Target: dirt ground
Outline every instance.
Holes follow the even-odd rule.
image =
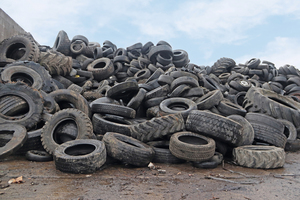
[[[55,169],[55,165],[53,161],[43,163],[27,161],[25,157],[17,156],[11,156],[0,162],[0,199],[100,199],[104,200],[109,199],[182,199],[241,199],[252,200],[268,199],[277,200],[300,199],[300,152],[295,153],[287,153],[286,159],[285,168],[269,170],[253,169],[245,168],[226,163],[214,169],[201,169],[193,167],[190,163],[172,165],[164,164],[154,164],[163,171],[161,173],[158,169],[140,168],[133,168],[122,165],[109,165],[93,174],[70,174],[61,172]],[[7,184],[10,179],[19,177],[23,176],[24,183],[14,184]]]

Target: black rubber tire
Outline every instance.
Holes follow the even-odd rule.
[[[64,172],[73,173],[77,174],[80,173],[84,174],[93,173],[100,169],[106,161],[106,154],[107,156],[105,145],[102,141],[89,139],[79,139],[64,143],[59,146],[55,149],[54,157],[56,168],[57,169]]]
[[[191,88],[186,92],[184,93],[182,97],[187,97],[185,98],[192,97],[202,97],[204,95],[205,91],[202,87],[193,87],[195,88]]]
[[[300,139],[295,139],[297,140],[287,140],[284,150],[287,151],[295,152],[300,150]]]
[[[198,81],[195,79],[191,77],[185,76],[181,77],[180,77],[174,80],[171,84],[170,89],[172,90],[179,86],[180,85],[184,84],[188,85],[192,87],[198,87],[199,85]]]
[[[60,89],[62,90],[57,90],[49,94],[55,101],[59,106],[61,104],[59,103],[64,103],[66,102],[72,104],[70,105],[77,109],[80,110],[86,114],[90,117],[91,117],[91,113],[88,102],[87,101],[81,94],[77,93],[74,91],[66,89]],[[63,109],[62,107],[61,109]]]
[[[92,112],[97,113],[108,114],[117,115],[129,118],[135,118],[136,114],[136,111],[133,109],[132,108],[120,105],[105,103],[95,103],[91,106]]]
[[[5,144],[1,145],[0,150],[0,159],[2,159],[10,155],[20,149],[27,139],[27,132],[25,127],[21,125],[15,124],[14,125],[10,124],[0,124],[0,135],[4,134],[8,132],[13,132],[12,138],[6,143],[7,139],[5,142]],[[2,140],[1,137],[0,140]]]
[[[98,81],[104,80],[105,79],[112,75],[114,72],[114,66],[112,62],[109,58],[100,58],[95,60],[90,64],[88,65],[87,70],[93,72],[94,79]]]
[[[214,138],[229,144],[233,146],[239,146],[243,143],[244,139],[243,132],[243,126],[235,121],[223,116],[206,111],[192,110],[189,115],[186,122],[186,128],[187,130]]]
[[[245,117],[251,124],[254,130],[254,138],[259,142],[263,142],[279,147],[284,148],[285,144],[286,144],[287,138],[284,134],[284,126],[282,123],[278,123],[278,121],[272,117],[269,116],[264,114],[258,113],[248,113]]]
[[[231,68],[233,68],[236,64],[234,60],[230,58],[226,58],[225,57],[221,58],[215,62],[211,68],[211,73],[213,73],[217,76],[218,76],[223,73],[230,72]]]
[[[170,74],[170,76],[174,78],[175,79],[180,77],[187,76],[191,77],[197,80],[198,82],[198,77],[195,75],[191,73],[182,71],[172,71]]]
[[[146,142],[153,141],[154,139],[158,139],[164,137],[162,136],[167,136],[179,131],[181,131],[185,128],[184,120],[181,114],[177,113],[155,118],[153,118],[144,122],[136,124],[134,124],[130,127],[131,133],[131,137],[135,138],[141,141]]]
[[[48,153],[53,154],[56,147],[60,145],[61,141],[58,140],[60,136],[55,134],[56,128],[59,124],[64,123],[64,121],[71,121],[75,122],[78,130],[76,139],[96,139],[95,135],[93,133],[93,128],[92,123],[88,116],[86,114],[79,110],[75,109],[66,109],[59,111],[53,115],[52,116],[45,124],[42,131],[41,138],[42,143],[44,148]]]
[[[229,85],[234,89],[240,92],[241,91],[248,91],[249,89],[252,85],[250,81],[242,79],[237,79],[239,80],[233,80],[229,82]]]
[[[27,139],[26,141],[21,148],[18,149],[14,154],[20,155],[24,155],[27,151],[32,150],[38,150],[43,149],[42,142],[41,143],[41,138],[42,128],[37,128],[39,129],[28,131],[27,132]]]
[[[43,162],[51,161],[53,160],[53,156],[49,154],[45,151],[39,150],[31,150],[27,151],[25,155],[26,159],[30,161]]]
[[[169,141],[166,141],[162,140],[160,141],[156,141],[148,142],[147,144],[151,146],[155,152],[155,155],[152,161],[154,163],[160,163],[177,164],[186,162],[185,160],[177,158],[172,154],[171,153],[169,149]]]
[[[140,106],[146,95],[147,91],[145,89],[141,88],[140,88],[138,93],[128,102],[127,106],[135,110],[137,110]]]
[[[138,81],[138,80],[147,79],[151,76],[151,73],[149,69],[145,68],[145,69],[140,70],[134,74],[134,78]]]
[[[285,162],[285,153],[283,148],[276,147],[272,146],[250,145],[246,145],[248,146],[244,146],[238,147],[233,149],[233,156],[236,163],[241,166],[252,168],[270,169],[283,167],[283,166]]]
[[[245,116],[247,112],[243,107],[229,101],[221,100],[223,101],[219,101],[221,102],[216,106],[218,110],[222,115],[227,116],[235,114],[243,116]]]
[[[107,154],[112,157],[116,159],[120,160],[128,164],[141,167],[147,166],[152,160],[155,154],[154,150],[148,145],[133,138],[117,133],[112,132],[108,132],[104,135],[103,140],[104,142],[107,150]]]
[[[0,123],[15,124],[19,124],[24,126],[28,129],[32,127],[38,123],[40,121],[44,106],[43,104],[43,100],[40,93],[27,85],[20,82],[18,82],[14,83],[0,84],[0,98],[4,96],[8,96],[11,95],[20,97],[27,102],[28,106],[28,112],[20,117],[6,116],[1,113],[0,114]]]
[[[17,60],[24,61],[26,60],[31,61],[37,62],[39,57],[40,52],[38,47],[36,43],[32,37],[28,34],[23,34],[19,35],[16,35],[4,40],[0,43],[0,62],[4,62],[11,63]]]
[[[48,72],[49,70],[50,75],[60,75],[64,76],[69,75],[70,71],[71,73],[73,61],[71,57],[63,55],[63,54],[56,51],[48,51],[46,52],[41,52],[40,55],[38,62],[41,65],[45,67]]]
[[[24,66],[14,66],[12,67],[6,68],[5,67],[1,73],[1,80],[4,82],[15,82],[19,81],[24,83],[31,87],[36,89],[39,90],[42,88],[43,84],[43,80],[39,74],[35,71],[32,69],[28,68]]]
[[[158,106],[163,100],[167,98],[166,96],[162,97],[156,97],[145,101],[144,104],[146,108],[155,107],[153,106]]]
[[[199,110],[204,110],[209,109],[214,106],[218,105],[220,101],[224,98],[221,91],[219,90],[213,90],[204,95],[195,101]]]
[[[246,92],[244,91],[242,92],[240,92],[235,95],[234,99],[234,103],[240,106],[243,106],[243,101],[244,103]]]
[[[288,141],[289,140],[296,140],[297,138],[297,131],[294,125],[290,122],[286,120],[280,119],[278,119],[276,120],[283,124],[285,128],[284,129],[284,133],[286,136]]]
[[[220,152],[215,152],[214,156],[208,160],[207,161],[199,162],[192,162],[192,164],[194,167],[206,169],[212,169],[217,167],[223,160],[223,154],[219,153]]]
[[[28,110],[28,105],[26,101],[20,97],[11,95],[9,96],[5,96],[0,98],[0,113],[7,116],[16,116],[21,114],[19,113],[23,113],[27,111],[25,110]]]
[[[168,54],[173,55],[172,48],[168,45],[161,45],[157,46],[153,46],[150,50],[148,54],[148,56],[151,62],[154,63],[155,63],[156,59],[156,56],[160,53],[164,53]]]
[[[183,84],[181,85],[180,85],[173,90],[169,95],[168,93],[168,97],[180,97],[184,96],[184,94],[188,92],[191,88],[189,85]]]
[[[158,79],[158,83],[161,85],[165,85],[166,84],[171,85],[172,81],[173,83],[174,78],[168,75],[163,75],[163,74],[159,76]]]
[[[245,63],[249,69],[256,69],[260,63],[261,62],[260,59],[256,58],[253,58],[251,59]]]
[[[172,135],[170,139],[170,141],[169,148],[171,153],[178,158],[183,159],[189,161],[201,162],[209,159],[214,156],[215,150],[215,141],[212,139],[192,132],[188,132],[184,131],[186,132],[178,132]]]
[[[104,116],[99,114],[94,114],[92,119],[94,132],[97,134],[99,134],[103,135],[107,132],[115,132],[130,136],[131,134],[130,124],[131,125],[133,124],[128,120],[125,119],[121,117],[117,118],[112,118],[108,116]]]
[[[107,97],[109,97],[115,99],[121,99],[125,97],[133,95],[132,93],[136,94],[139,89],[137,82],[129,81],[127,82],[123,82],[113,86],[107,92]]]
[[[245,97],[244,105],[243,107],[249,112],[258,112],[266,114],[273,117],[277,119],[285,119],[293,123],[296,128],[300,127],[300,103],[295,102],[291,97],[281,95],[271,91],[260,88],[252,87],[248,91]]]
[[[146,100],[159,97],[163,97],[168,96],[166,95],[170,92],[170,88],[169,85],[162,85],[164,86],[160,86],[146,93],[145,98]]]
[[[67,56],[71,55],[70,54],[70,47],[71,43],[66,32],[62,30],[60,31],[59,32],[56,38],[56,39],[52,48],[55,51],[57,51]]]
[[[19,77],[21,80],[19,81],[25,82],[25,83],[33,88],[36,88],[37,90],[41,89],[47,93],[54,91],[54,90],[58,89],[56,85],[50,75],[48,71],[42,66],[37,63],[30,61],[31,62],[25,61],[18,61],[6,66],[1,73],[1,78],[4,82],[4,80],[12,82],[17,82]],[[36,84],[32,85],[29,83],[34,83],[37,82],[38,87],[35,87]],[[24,81],[24,80],[28,80],[29,81]]]
[[[186,119],[189,113],[193,110],[197,110],[197,106],[195,102],[189,99],[183,98],[177,97],[179,98],[170,98],[163,100],[160,104],[160,108],[164,113],[171,114],[179,113],[184,117],[182,118]]]
[[[60,83],[62,86],[63,84],[63,88],[59,88],[61,89],[65,89],[69,87],[69,86],[73,84],[73,82],[68,79],[64,77],[59,75],[55,75],[54,77],[53,75],[53,79]]]
[[[89,42],[87,38],[85,36],[81,35],[76,35],[72,38],[71,43],[72,43],[77,40],[80,40],[84,42],[87,47],[89,43]]]
[[[250,122],[247,121],[243,116],[237,115],[231,115],[226,118],[228,118],[237,122],[243,126],[243,132],[242,130],[243,139],[243,143],[242,141],[241,146],[245,145],[249,145],[253,144],[254,138],[254,130]]]

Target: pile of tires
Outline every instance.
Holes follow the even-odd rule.
[[[237,165],[248,167],[265,169],[283,167],[285,160],[285,151],[296,151],[300,149],[300,72],[294,66],[286,65],[277,69],[273,63],[253,58],[243,64],[236,64],[232,58],[220,58],[211,66],[199,66],[190,62],[187,52],[179,49],[173,50],[171,45],[165,41],[160,41],[155,45],[151,42],[134,44],[126,48],[119,48],[109,40],[102,43],[92,42],[82,35],[76,35],[70,40],[66,32],[60,30],[52,48],[48,46],[38,44],[31,35],[27,34],[8,38],[0,43],[0,160],[12,154],[26,155],[28,160],[39,161],[48,161],[54,159],[56,168],[63,172],[76,173],[92,173],[102,168],[104,164],[121,163],[145,168],[150,162],[175,164],[189,162],[195,167],[204,168],[213,168],[218,166],[224,158],[233,160]]]

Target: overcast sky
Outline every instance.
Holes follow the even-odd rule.
[[[171,44],[173,49],[183,49],[188,52],[191,62],[198,65],[211,65],[221,57],[228,57],[233,59],[238,63],[243,63],[254,57],[274,62],[277,68],[286,64],[290,64],[300,68],[300,0],[201,0],[178,1],[146,0],[99,0],[95,1],[87,0],[24,0],[20,1],[14,0],[1,0],[1,8],[24,29],[32,34],[37,41],[41,44],[52,46],[60,29],[66,31],[70,39],[76,35],[84,35],[92,42],[98,42],[102,45],[105,40],[109,40],[121,48],[125,48],[137,42],[145,43],[151,40],[155,45],[159,40],[164,40]]]

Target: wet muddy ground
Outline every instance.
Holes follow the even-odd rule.
[[[295,153],[287,153],[286,159],[285,168],[269,170],[253,169],[245,168],[226,163],[214,169],[201,169],[193,167],[190,163],[179,164],[175,165],[161,164],[154,164],[165,173],[161,173],[157,169],[141,168],[132,168],[121,165],[111,165],[93,174],[70,174],[61,172],[55,169],[54,161],[41,163],[28,161],[24,157],[18,156],[12,156],[0,162],[0,181],[1,179],[0,199],[104,199],[204,199],[242,199],[251,200],[270,199],[275,200],[300,199],[300,152]],[[19,177],[23,176],[24,183],[14,184],[7,184],[10,179]]]

